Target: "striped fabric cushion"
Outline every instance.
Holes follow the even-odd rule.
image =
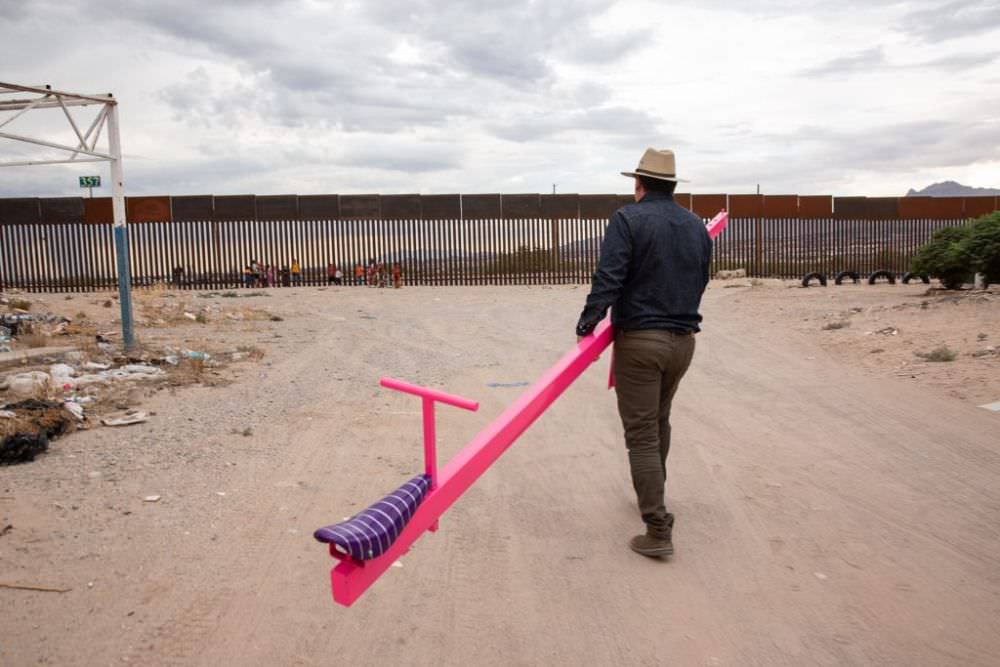
[[[418,475],[389,495],[346,521],[315,530],[314,537],[321,542],[334,544],[337,551],[358,560],[366,560],[373,559],[383,554],[397,538],[424,498],[430,486],[430,478],[426,475]]]

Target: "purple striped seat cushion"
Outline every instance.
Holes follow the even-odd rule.
[[[333,544],[338,551],[357,560],[370,560],[382,555],[398,537],[417,509],[430,487],[430,478],[426,475],[418,475],[392,493],[346,521],[315,530],[314,536],[318,541]]]

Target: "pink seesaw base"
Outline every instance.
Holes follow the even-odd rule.
[[[431,479],[430,490],[396,540],[382,555],[368,561],[359,561],[343,555],[330,545],[330,555],[340,562],[331,570],[331,584],[334,601],[341,605],[350,606],[399,558],[404,554],[425,531],[437,529],[439,518],[507,449],[603,352],[613,342],[614,332],[608,319],[598,325],[592,334],[581,339],[500,415],[476,436],[450,461],[439,472],[437,468],[434,403],[439,402],[472,411],[479,410],[477,402],[447,393],[385,377],[381,379],[382,386],[418,396],[422,399],[425,464],[425,472]],[[719,235],[728,223],[728,215],[723,210],[706,227],[712,239]],[[613,385],[613,374],[609,379],[609,387]]]

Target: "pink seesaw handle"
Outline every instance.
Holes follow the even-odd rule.
[[[475,401],[429,388],[416,385],[395,379],[386,377],[380,378],[380,384],[385,387],[403,392],[408,393],[471,411],[477,411],[479,407],[479,403]]]

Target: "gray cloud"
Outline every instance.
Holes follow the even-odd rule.
[[[903,17],[899,23],[899,30],[930,43],[973,36],[1000,29],[1000,0],[958,0],[944,4],[928,3],[928,7],[911,12]]]
[[[862,72],[868,72],[887,64],[882,46],[877,46],[863,51],[831,60],[823,64],[801,70],[800,74],[811,77],[838,76],[846,76]]]
[[[27,3],[17,0],[0,0],[0,20],[16,21],[21,19],[26,15]]]
[[[883,47],[879,46],[829,61],[820,65],[800,70],[799,75],[810,77],[845,77],[884,70],[939,70],[957,73],[991,64],[1000,56],[999,51],[948,55],[920,62],[899,64],[889,62],[885,56]]]
[[[593,61],[593,54],[600,54],[609,60],[620,57],[625,51],[615,52],[609,46],[622,45],[617,39],[598,36],[590,27],[590,22],[608,10],[613,3],[606,0],[550,0],[542,3],[529,0],[491,0],[487,2],[468,3],[457,0],[394,0],[386,2],[370,2],[365,9],[376,22],[393,30],[443,47],[448,55],[448,64],[470,75],[490,77],[519,87],[527,83],[545,80],[551,73],[546,57],[568,45],[564,52],[587,61]]]
[[[454,146],[428,145],[408,145],[396,143],[379,142],[372,144],[350,149],[336,159],[333,163],[348,167],[356,167],[361,164],[367,169],[406,173],[430,173],[458,169],[461,165],[461,150]]]
[[[916,69],[936,69],[954,72],[959,72],[991,64],[1000,56],[1000,52],[994,51],[992,52],[959,54],[932,59],[924,62],[897,66],[901,68]]]
[[[622,107],[601,107],[603,108],[558,110],[530,116],[520,115],[514,120],[495,124],[486,129],[496,136],[511,142],[532,142],[556,138],[571,133],[600,138],[599,141],[616,141],[664,136],[658,131],[660,120],[646,112]]]
[[[829,192],[851,174],[863,173],[875,183],[924,166],[946,168],[995,158],[996,135],[988,121],[997,113],[981,101],[996,79],[997,50],[974,43],[944,42],[943,34],[972,28],[961,15],[973,12],[986,27],[995,26],[990,3],[951,3],[956,19],[941,18],[932,0],[830,3],[826,0],[688,0],[630,5],[628,0],[484,0],[374,0],[336,4],[302,0],[224,0],[220,2],[93,0],[89,3],[0,0],[0,59],[9,79],[89,92],[112,89],[121,101],[129,194],[405,191],[548,191],[555,181],[561,192],[628,189],[616,172],[632,165],[646,145],[683,147],[682,166],[698,187],[717,182],[742,192],[759,180]],[[0,193],[75,194],[75,168],[0,172]],[[660,76],[656,57],[677,46],[678,36],[696,39],[682,67],[686,80]],[[797,31],[782,62],[754,36],[755,28],[768,35]],[[835,130],[850,122],[825,104],[828,99],[852,100],[851,122],[873,123],[870,130]],[[860,99],[859,91],[888,80],[901,87],[905,107],[892,96]],[[770,74],[759,88],[745,87],[741,66],[764,60]],[[731,28],[738,49],[712,49],[712,24]],[[833,40],[845,44],[828,63],[810,61],[810,46],[826,54]],[[629,12],[648,11],[652,28],[629,28]],[[816,126],[797,132],[763,135],[761,129],[794,127],[804,121]],[[617,68],[623,56],[649,67]],[[93,66],[88,60],[118,63],[114,69]],[[940,31],[925,23],[938,18],[946,24]],[[805,75],[788,86],[788,75]]]
[[[835,130],[825,126],[806,126],[789,133],[755,135],[753,139],[759,146],[760,158],[735,165],[717,163],[706,170],[696,185],[732,187],[734,183],[778,183],[793,184],[790,189],[805,194],[826,189],[829,193],[832,184],[844,182],[848,177],[879,173],[912,173],[928,169],[943,169],[986,161],[1000,160],[1000,121],[939,119],[876,126],[851,130]],[[873,187],[868,194],[880,194]],[[809,187],[819,183],[822,187]]]

